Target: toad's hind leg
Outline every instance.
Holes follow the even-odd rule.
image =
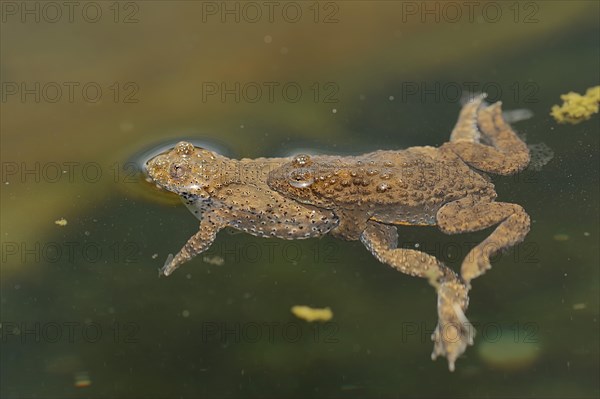
[[[522,170],[528,165],[530,158],[529,151],[526,145],[516,134],[502,116],[501,101],[488,106],[483,105],[483,95],[476,98],[464,106],[451,136],[450,142],[444,145],[451,148],[463,161],[476,168],[486,172],[503,175],[510,175]],[[491,145],[479,143],[482,138]]]
[[[476,96],[465,104],[460,111],[459,118],[455,125],[450,137],[450,142],[470,142],[479,143],[480,137],[481,135],[477,127],[477,114],[484,100],[488,96],[485,94],[481,94]]]
[[[497,202],[477,202],[472,198],[467,197],[444,205],[437,213],[437,223],[441,231],[447,234],[452,234],[477,231],[499,224],[497,228],[483,241],[475,247],[468,253],[461,266],[461,276],[468,285],[471,280],[479,276],[491,268],[490,257],[499,252],[521,242],[529,231],[530,225],[530,220],[529,216],[522,207],[516,204]]]
[[[468,288],[456,274],[433,256],[416,250],[397,248],[398,236],[396,227],[371,221],[361,236],[361,241],[373,254],[380,262],[385,263],[405,274],[429,279],[430,283],[436,288],[438,295],[437,307],[438,317],[438,324],[432,336],[434,342],[433,359],[440,355],[444,356],[448,359],[449,369],[453,372],[456,359],[464,352],[467,346],[473,344],[474,329],[465,317],[464,313],[468,306]]]

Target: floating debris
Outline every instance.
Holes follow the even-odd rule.
[[[68,223],[68,221],[64,218],[60,218],[62,219],[55,220],[54,223],[59,226],[63,227],[67,225]]]
[[[553,238],[556,241],[568,241],[570,238],[571,237],[567,234],[562,233],[558,233],[554,235]]]
[[[582,310],[587,308],[587,304],[585,303],[575,303],[577,304],[573,304],[572,307],[573,310]]]
[[[558,123],[564,123],[577,124],[583,121],[590,119],[592,115],[599,112],[600,94],[600,86],[596,86],[588,89],[584,96],[574,92],[570,92],[560,96],[563,101],[562,106],[554,105],[550,113]]]
[[[204,256],[203,259],[204,262],[210,264],[218,266],[222,266],[225,262],[224,258],[220,256],[216,255],[212,256]]]
[[[88,372],[84,371],[79,371],[74,374],[74,386],[78,388],[82,388],[87,387],[91,385],[91,379],[89,376]]]
[[[487,341],[479,345],[479,354],[485,363],[494,368],[504,370],[518,370],[527,368],[539,357],[540,351],[538,344],[534,343],[528,343],[518,340],[511,334],[504,334],[501,338],[494,342]]]
[[[296,305],[291,308],[291,312],[297,317],[301,319],[305,320],[309,322],[318,321],[328,321],[333,317],[333,313],[329,307],[323,308],[312,308],[308,306],[304,306]]]

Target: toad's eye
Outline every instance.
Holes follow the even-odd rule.
[[[289,173],[288,177],[288,181],[291,186],[298,188],[304,188],[308,187],[314,183],[314,178],[312,172],[307,168],[298,168]]]
[[[184,166],[177,164],[173,163],[175,164],[171,164],[170,169],[170,175],[174,178],[180,178],[184,176],[186,171]]]

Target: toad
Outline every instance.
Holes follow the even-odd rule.
[[[426,146],[394,151],[378,151],[358,156],[322,156],[298,155],[294,157],[233,160],[182,141],[170,151],[152,158],[146,165],[149,176],[158,185],[181,196],[185,204],[200,220],[200,228],[175,257],[170,255],[160,273],[167,276],[183,263],[207,249],[215,239],[217,232],[225,227],[232,227],[257,236],[290,239],[303,239],[328,234],[346,240],[360,240],[377,259],[403,273],[428,279],[437,291],[438,323],[431,337],[435,346],[431,357],[446,356],[451,372],[455,367],[455,361],[473,341],[474,330],[464,314],[468,306],[471,281],[489,269],[491,256],[522,241],[529,231],[530,219],[522,207],[516,204],[497,202],[494,187],[486,173],[509,175],[522,171],[529,163],[529,152],[526,145],[503,119],[500,102],[489,105],[484,102],[485,95],[479,95],[464,105],[448,142],[437,148]],[[496,229],[482,242],[473,248],[462,263],[459,275],[435,257],[417,250],[398,248],[398,225],[437,226],[445,234],[455,234],[480,230],[497,225]]]

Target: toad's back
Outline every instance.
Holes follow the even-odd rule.
[[[298,156],[275,176],[271,176],[270,184],[277,183],[278,187],[302,202],[320,206],[350,210],[369,210],[375,219],[385,221],[414,222],[418,224],[432,224],[435,212],[445,203],[470,195],[495,197],[493,184],[483,175],[471,169],[452,152],[442,146],[441,148],[425,147],[415,147],[401,151],[379,151],[358,156],[346,157],[324,156]],[[412,220],[415,216],[420,220]]]

